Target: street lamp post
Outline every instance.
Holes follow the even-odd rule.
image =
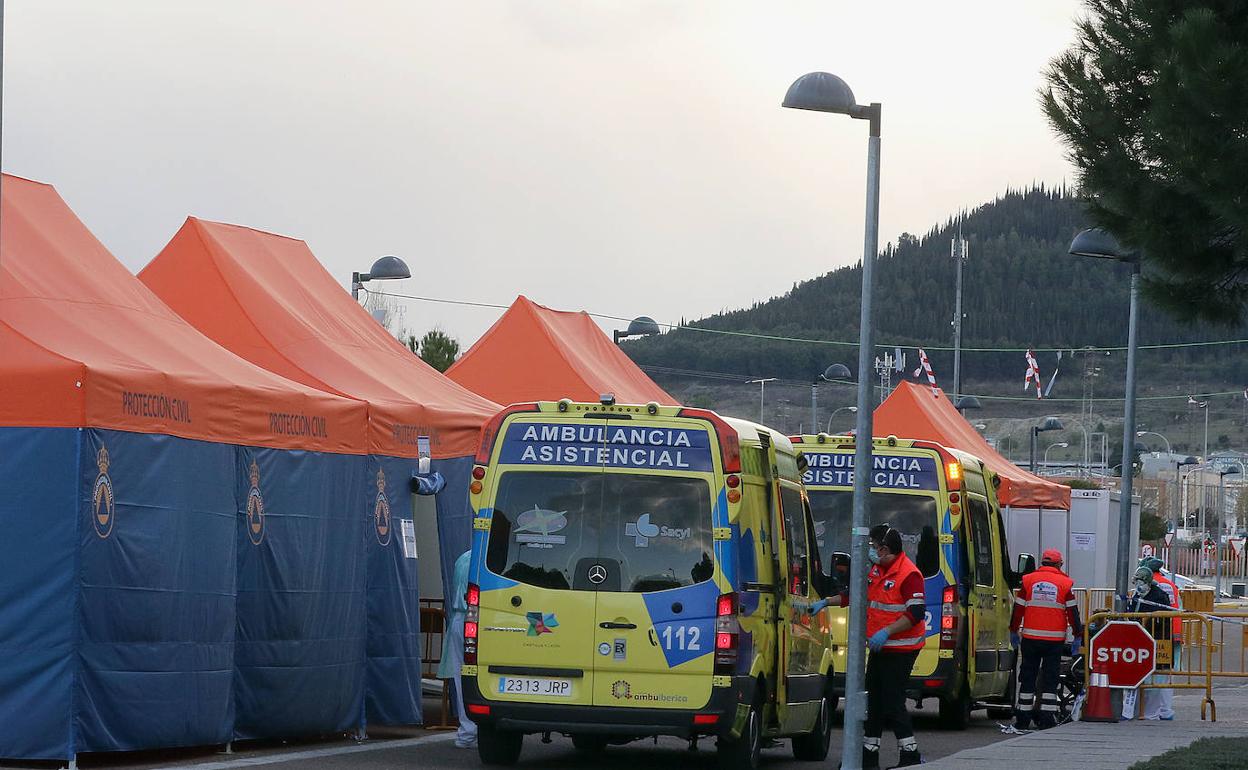
[[[1044,459],[1043,464],[1047,469],[1048,463],[1048,453],[1053,447],[1064,448],[1070,447],[1068,442],[1058,442],[1048,445],[1045,450],[1043,455]]]
[[[1185,530],[1187,527],[1186,513],[1184,511],[1184,498],[1182,494],[1182,480],[1181,475],[1183,467],[1189,465],[1196,465],[1200,462],[1194,457],[1188,456],[1184,460],[1176,462],[1176,486],[1175,490],[1176,508],[1175,528],[1177,529],[1180,519]]]
[[[749,380],[746,384],[760,384],[760,401],[759,424],[765,424],[764,416],[765,402],[765,387],[766,383],[776,381],[777,378],[773,377],[769,378],[764,378]]]
[[[401,258],[394,256],[384,256],[376,260],[368,273],[352,272],[352,297],[358,302],[360,292],[364,283],[373,280],[389,280],[406,279],[411,277],[410,269]]]
[[[820,382],[842,382],[849,381],[852,377],[850,370],[845,365],[838,363],[828,367],[813,380],[811,387],[811,417],[810,430],[812,434],[818,432],[818,411],[817,392]]]
[[[856,441],[852,508],[850,601],[845,693],[846,699],[842,748],[842,767],[851,770],[861,768],[861,750],[866,707],[865,670],[866,583],[870,484],[873,442],[870,379],[864,375],[871,370],[873,349],[873,320],[872,307],[874,268],[878,247],[880,168],[881,103],[858,105],[848,84],[831,73],[813,72],[798,78],[788,89],[783,103],[784,107],[842,114],[869,121],[866,201],[860,313]]]
[[[1202,459],[1208,461],[1209,457],[1208,436],[1208,432],[1209,400],[1196,401],[1191,395],[1186,404],[1193,405],[1204,411],[1204,438]]]
[[[1172,454],[1171,445],[1167,437],[1160,433],[1155,431],[1139,430],[1136,433],[1136,437],[1142,437],[1146,435],[1154,435],[1162,439],[1166,447],[1167,454]]]
[[[1224,478],[1228,475],[1241,473],[1241,468],[1229,468],[1219,471],[1219,512],[1218,531],[1215,548],[1215,597],[1221,598],[1222,557],[1223,536],[1226,520],[1225,489]]]
[[[833,411],[828,420],[825,433],[832,434],[832,430],[831,427],[833,419],[840,411],[848,411],[851,413],[855,413],[859,410],[857,406],[848,406],[844,407],[840,407]]]
[[[1133,474],[1131,470],[1131,459],[1134,449],[1133,433],[1136,425],[1136,384],[1137,328],[1140,273],[1140,257],[1138,252],[1125,252],[1108,232],[1100,229],[1088,229],[1077,234],[1069,247],[1071,255],[1114,260],[1131,265],[1126,377],[1124,410],[1123,447],[1116,580],[1116,608],[1120,611],[1125,609],[1130,579],[1133,545],[1130,541],[1132,510]]]
[[[1038,433],[1061,430],[1063,426],[1061,422],[1058,418],[1050,416],[1045,418],[1040,425],[1033,425],[1030,429],[1030,450],[1029,471],[1035,473],[1037,469],[1036,465],[1037,445]]]

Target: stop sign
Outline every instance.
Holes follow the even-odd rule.
[[[1140,623],[1128,621],[1110,621],[1090,641],[1090,664],[1093,672],[1107,674],[1108,686],[1119,688],[1136,688],[1153,673],[1155,666],[1155,640]]]

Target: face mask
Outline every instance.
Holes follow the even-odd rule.
[[[1137,594],[1143,594],[1148,593],[1149,583],[1144,581],[1135,581],[1135,590]]]
[[[879,564],[880,560],[880,556],[877,549],[873,546],[869,546],[868,558],[872,564]]]

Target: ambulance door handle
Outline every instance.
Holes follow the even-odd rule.
[[[636,629],[637,625],[633,623],[603,622],[599,624],[601,628],[611,630],[623,629],[630,630]]]

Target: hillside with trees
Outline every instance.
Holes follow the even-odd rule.
[[[964,348],[1012,348],[1010,352],[967,352],[962,357],[964,380],[1015,382],[1011,395],[1021,386],[1024,364],[1018,348],[1062,348],[1068,362],[1071,351],[1084,346],[1124,346],[1128,305],[1128,267],[1066,254],[1072,236],[1087,225],[1082,204],[1068,189],[1036,187],[1007,194],[917,236],[906,233],[881,253],[876,273],[877,345],[909,348],[910,369],[918,363],[913,347],[924,346],[938,375],[947,382],[952,370],[952,352],[932,349],[951,346],[956,264],[951,255],[951,241],[960,229],[969,246],[964,272]],[[843,362],[855,369],[856,345],[825,344],[829,341],[853,342],[857,340],[861,267],[857,263],[796,285],[785,295],[692,322],[660,336],[625,342],[627,352],[642,366],[808,380],[832,363]],[[1240,345],[1142,352],[1140,374],[1202,380],[1248,383],[1248,358]],[[1145,344],[1248,337],[1248,330],[1178,322],[1145,300],[1140,312],[1140,343]],[[1057,353],[1040,353],[1043,370],[1051,371]],[[699,331],[710,330],[766,335],[767,339]],[[1078,385],[1063,381],[1067,395],[1079,396]],[[777,341],[774,336],[821,341]]]

